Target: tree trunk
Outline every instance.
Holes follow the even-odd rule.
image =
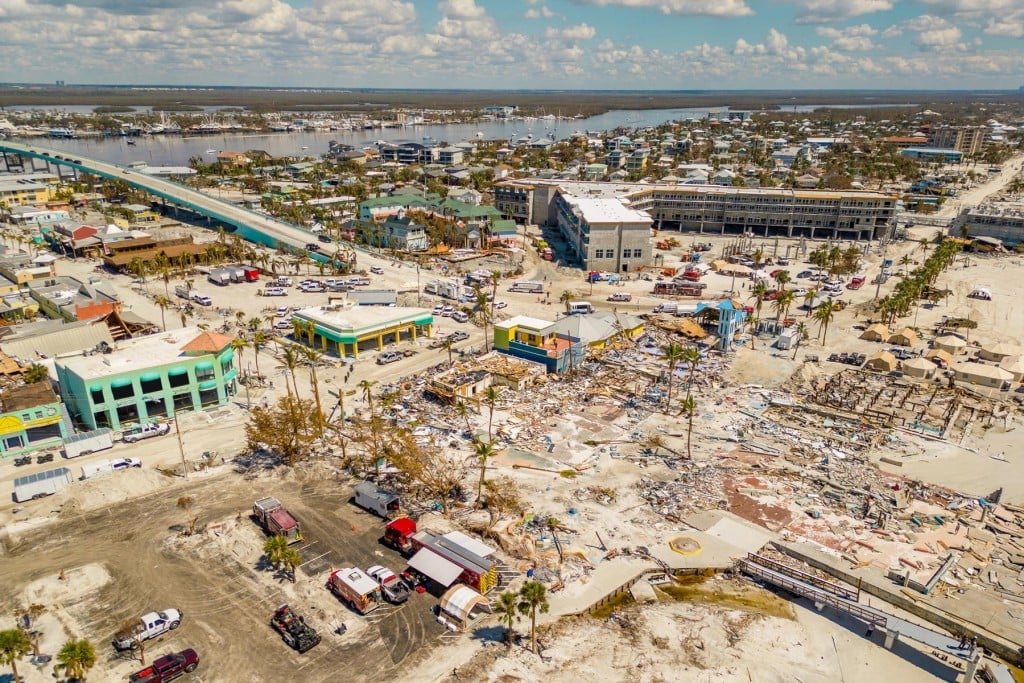
[[[531,649],[534,655],[537,651],[536,644],[536,606],[534,606],[531,611]]]

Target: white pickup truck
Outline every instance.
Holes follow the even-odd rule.
[[[129,443],[137,442],[146,439],[167,434],[171,426],[167,423],[150,423],[141,425],[132,429],[123,432],[122,437],[123,441]]]
[[[177,629],[180,624],[183,615],[178,609],[169,608],[159,612],[151,612],[142,616],[138,623],[134,625],[128,631],[117,634],[112,644],[116,650],[121,651],[136,649],[140,642],[154,638],[168,631]]]

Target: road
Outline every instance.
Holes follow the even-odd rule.
[[[79,155],[70,156],[60,150],[47,149],[36,145],[27,145],[0,139],[0,150],[72,168],[84,172],[110,179],[116,179],[168,201],[240,229],[243,237],[274,247],[279,242],[300,250],[313,240],[312,234],[302,229],[187,188],[173,182],[120,167],[116,165]]]

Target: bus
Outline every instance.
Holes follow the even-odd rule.
[[[539,294],[544,292],[544,286],[542,282],[538,281],[517,281],[511,285],[508,291],[513,292],[535,293]]]

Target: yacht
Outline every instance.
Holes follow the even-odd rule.
[[[219,150],[213,149],[210,149],[206,150],[207,155],[208,154],[215,154],[219,152]]]

